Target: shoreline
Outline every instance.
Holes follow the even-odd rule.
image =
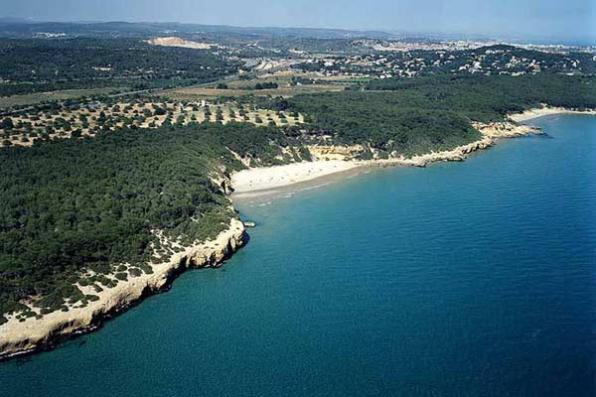
[[[239,199],[248,199],[258,197],[275,195],[281,192],[287,192],[289,188],[314,184],[318,181],[333,179],[334,180],[343,175],[350,175],[368,168],[406,167],[425,167],[435,162],[462,161],[471,154],[477,151],[486,149],[495,143],[495,138],[484,136],[480,140],[445,151],[429,153],[408,158],[400,157],[385,159],[361,160],[317,160],[309,162],[303,162],[271,167],[260,167],[243,170],[232,175],[232,186],[234,190],[231,196],[232,200]],[[527,132],[522,134],[518,133],[514,136],[520,136],[535,133],[534,129],[527,128]]]
[[[596,115],[596,110],[578,110],[550,107],[529,109],[521,113],[507,115],[508,121],[483,124],[479,123],[473,125],[481,132],[482,138],[477,141],[449,150],[418,155],[410,158],[399,157],[386,159],[360,160],[349,159],[345,154],[354,151],[351,147],[338,147],[336,153],[331,152],[326,148],[325,154],[330,154],[330,161],[319,158],[310,162],[303,162],[277,166],[251,168],[234,173],[231,178],[234,191],[231,195],[232,199],[243,199],[274,195],[282,191],[286,192],[290,187],[303,185],[308,183],[312,184],[319,180],[325,180],[332,176],[337,176],[362,168],[411,166],[416,167],[425,167],[435,162],[463,161],[474,152],[486,149],[495,144],[500,139],[507,139],[541,133],[537,130],[524,122],[544,116],[560,114],[579,114]]]
[[[197,243],[174,255],[169,262],[151,266],[154,272],[119,282],[112,288],[106,288],[98,293],[99,299],[88,303],[86,307],[72,307],[67,312],[55,311],[38,318],[32,317],[20,322],[13,314],[6,323],[0,325],[0,361],[19,356],[52,349],[61,341],[98,329],[105,321],[139,303],[146,297],[160,292],[170,287],[179,274],[190,268],[218,267],[247,242],[247,234],[243,222],[233,217],[228,228],[220,233],[215,239]],[[441,161],[463,161],[472,153],[486,149],[495,144],[498,139],[518,137],[538,133],[536,129],[521,123],[539,117],[556,114],[587,114],[596,115],[596,111],[577,111],[560,108],[539,108],[508,116],[511,122],[504,122],[473,125],[482,135],[481,139],[449,150],[418,155],[410,158],[400,157],[386,159],[356,160],[350,158],[357,149],[346,147],[325,147],[315,155],[315,161],[269,167],[251,168],[233,174],[230,182],[235,191],[229,196],[231,200],[288,193],[298,186],[309,188],[325,185],[334,180],[340,180],[371,168],[409,166],[422,167]],[[324,179],[324,184],[316,183]]]
[[[410,158],[400,157],[386,159],[356,160],[345,159],[341,160],[318,160],[307,162],[301,162],[269,167],[261,167],[245,169],[235,173],[231,177],[231,186],[235,189],[231,197],[253,196],[268,193],[277,189],[312,181],[325,177],[342,173],[364,167],[391,167],[400,166],[423,167],[435,162],[444,161],[462,161],[470,154],[478,150],[486,149],[494,143],[493,138],[485,135],[482,139],[446,151],[434,152],[414,156]],[[536,132],[532,129],[528,129],[527,134]]]
[[[309,162],[300,162],[283,165],[268,167],[249,168],[232,174],[231,179],[231,185],[234,189],[234,195],[249,194],[274,190],[278,188],[301,183],[350,170],[359,166],[354,162],[339,160],[335,160],[325,161],[320,160]]]
[[[525,110],[524,112],[512,114],[508,115],[508,118],[514,122],[521,123],[538,118],[551,115],[565,114],[586,115],[596,115],[596,109],[588,110],[579,110],[560,107],[553,107],[545,106],[541,108],[536,108]]]
[[[190,268],[199,268],[218,267],[247,242],[247,235],[243,223],[238,219],[232,218],[229,227],[213,239],[188,247],[184,251],[174,254],[169,262],[151,266],[154,272],[150,274],[145,273],[137,277],[120,282],[112,288],[105,288],[97,294],[100,299],[88,303],[85,307],[70,308],[68,312],[56,311],[46,314],[40,319],[32,317],[20,322],[13,314],[6,323],[0,325],[0,361],[40,351],[50,350],[63,340],[96,330],[108,319],[140,302],[147,297],[165,290],[170,287],[179,274]]]

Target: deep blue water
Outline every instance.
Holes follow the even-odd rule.
[[[248,245],[219,270],[188,271],[175,282],[171,291],[151,298],[108,323],[100,331],[65,343],[54,351],[0,364],[0,396],[335,396],[594,396],[596,367],[596,117],[556,116],[536,120],[552,138],[533,137],[508,140],[461,163],[438,164],[426,169],[385,169],[267,203],[240,205],[243,215],[258,222]]]

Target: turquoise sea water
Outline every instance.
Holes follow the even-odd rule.
[[[0,396],[377,396],[594,396],[596,367],[596,118],[580,116],[553,116],[534,121],[551,136],[508,140],[461,163],[438,164],[426,169],[379,169],[319,189],[297,192],[294,197],[240,205],[241,213],[260,225],[251,231],[251,242],[221,269],[193,271],[183,274],[168,293],[157,295],[108,323],[99,331],[65,343],[58,350],[0,364]]]

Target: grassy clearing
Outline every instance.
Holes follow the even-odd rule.
[[[264,75],[248,79],[221,80],[217,82],[168,90],[160,94],[176,100],[186,100],[209,99],[227,97],[258,96],[262,97],[275,96],[290,97],[303,94],[315,94],[325,92],[336,92],[345,90],[346,86],[354,82],[353,79],[341,78],[323,78],[319,75],[312,73],[300,73],[285,72],[269,75]],[[262,85],[275,84],[276,88],[255,89],[258,84]],[[303,84],[304,81],[309,81],[309,84]]]

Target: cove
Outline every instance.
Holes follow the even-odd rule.
[[[167,293],[154,296],[106,324],[100,331],[74,339],[50,352],[0,363],[0,396],[131,396],[247,396],[346,396],[594,396],[596,361],[596,117],[567,115],[546,117],[532,121],[549,135],[506,140],[462,163],[440,163],[425,169],[409,168],[375,170],[317,189],[299,191],[287,198],[237,203],[243,217],[257,221],[258,227],[250,230],[251,242],[218,270],[186,271]]]

